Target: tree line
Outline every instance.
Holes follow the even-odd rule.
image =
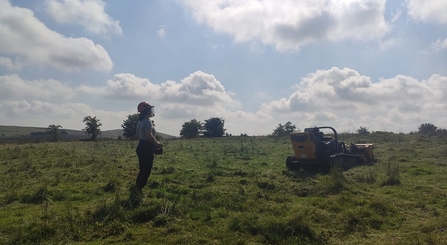
[[[226,129],[224,128],[225,120],[222,118],[216,117],[212,117],[202,122],[192,118],[189,122],[184,122],[179,134],[183,138],[189,139],[199,137],[214,137],[231,136],[231,134],[226,133]],[[102,124],[96,116],[86,116],[82,119],[86,126],[82,130],[89,136],[89,140],[95,141],[102,132],[100,128]],[[136,139],[136,127],[139,120],[139,116],[138,113],[129,115],[128,115],[121,125],[123,132],[122,136],[127,139]],[[279,123],[270,135],[276,137],[282,137],[287,136],[294,132],[300,132],[300,129],[289,121],[284,124]],[[447,130],[437,127],[431,123],[423,123],[418,128],[418,133],[422,135],[435,136],[433,135],[443,136],[447,136]],[[61,130],[62,126],[53,124],[46,129],[46,133],[51,136],[52,140],[56,141],[60,139],[61,134],[65,134],[67,133]],[[367,135],[371,133],[368,128],[361,126],[355,131],[358,135]],[[247,134],[241,134],[241,136],[247,136]],[[154,121],[151,122],[155,125]]]
[[[182,126],[182,128],[180,131],[180,136],[184,138],[195,138],[200,136],[207,137],[221,137],[225,135],[226,131],[224,127],[225,120],[221,118],[216,117],[212,117],[201,122],[195,119],[190,120],[189,122],[185,122]]]
[[[84,129],[82,129],[85,133],[85,134],[89,136],[89,140],[96,141],[98,136],[101,135],[101,131],[100,127],[103,125],[97,117],[85,116],[83,120],[84,124],[86,125]],[[60,138],[61,134],[66,134],[66,132],[65,131],[61,131],[62,126],[60,125],[50,124],[46,129],[46,133],[50,135],[51,139],[54,141],[58,141]]]
[[[195,119],[184,123],[180,132],[180,136],[184,138],[193,138],[201,136],[206,137],[221,137],[226,135],[226,130],[224,127],[225,120],[217,117],[213,117],[203,121],[203,123]],[[86,126],[83,130],[89,137],[89,140],[95,141],[102,132],[100,128],[103,125],[97,117],[86,116],[83,120]],[[139,119],[138,113],[134,114],[128,115],[121,125],[123,132],[122,136],[127,139],[136,139],[136,129]],[[60,139],[62,125],[58,125],[52,124],[47,127],[46,133],[50,135],[53,140],[56,141]],[[154,127],[156,122],[152,121]]]

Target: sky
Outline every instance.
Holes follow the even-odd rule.
[[[47,127],[52,124],[61,125],[63,129],[84,129],[84,116],[96,116],[102,124],[101,130],[119,129],[127,116],[137,113],[137,104],[144,100],[156,107],[154,120],[157,131],[178,136],[183,124],[193,119],[203,122],[214,117],[222,118],[228,134],[269,135],[279,125],[290,121],[299,129],[316,126],[332,126],[339,132],[354,132],[362,126],[370,131],[415,132],[422,123],[431,123],[440,128],[447,128],[447,0],[183,0],[42,0],[38,1],[18,0],[0,0],[0,125]]]

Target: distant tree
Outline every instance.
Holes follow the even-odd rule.
[[[370,133],[368,130],[368,128],[360,126],[358,130],[357,128],[357,134],[362,135],[369,135]]]
[[[284,125],[283,125],[280,123],[273,131],[272,136],[275,136],[280,137],[286,135],[286,131]]]
[[[436,135],[439,136],[447,136],[447,130],[446,129],[442,129],[438,128],[436,131]]]
[[[139,115],[137,112],[136,114],[130,115],[128,115],[126,120],[124,120],[122,125],[121,126],[123,129],[123,137],[127,139],[136,139],[136,129],[139,119]]]
[[[199,136],[201,132],[203,127],[201,122],[196,120],[197,119],[192,119],[191,121],[187,122],[184,123],[180,132],[180,136],[184,138],[195,138]]]
[[[289,121],[284,125],[285,132],[286,130],[286,135],[290,135],[288,134],[292,133],[296,131],[296,126]]]
[[[204,136],[207,137],[222,137],[225,133],[226,129],[224,127],[224,119],[215,117],[205,120],[205,122],[203,126],[204,130]]]
[[[296,126],[289,121],[284,124],[285,125],[279,124],[273,131],[272,136],[280,137],[287,136],[291,133],[295,132],[296,130]]]
[[[46,130],[46,134],[47,133],[51,136],[52,140],[57,141],[59,140],[61,132],[59,129],[63,127],[60,125],[56,125],[52,124],[51,126],[50,124]]]
[[[95,117],[87,116],[82,119],[86,126],[83,130],[86,134],[86,135],[90,135],[90,139],[92,140],[96,140],[97,138],[101,133],[100,126],[102,126],[102,123],[100,123],[100,120]]]
[[[436,133],[437,127],[431,123],[424,123],[420,125],[418,129],[420,134],[434,135]]]

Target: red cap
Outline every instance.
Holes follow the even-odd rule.
[[[137,111],[140,112],[142,112],[149,108],[153,107],[155,106],[151,106],[149,103],[145,102],[140,102],[137,107]]]

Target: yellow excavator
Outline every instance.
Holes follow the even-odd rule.
[[[288,156],[286,160],[286,165],[289,170],[294,171],[298,170],[311,171],[327,171],[336,166],[341,168],[343,171],[361,165],[371,165],[374,161],[374,156],[373,152],[374,146],[372,143],[362,144],[351,144],[347,146],[344,142],[339,142],[337,132],[333,127],[325,126],[323,127],[317,127],[307,128],[302,132],[295,132],[290,134],[290,138],[294,152],[294,155]],[[325,135],[321,130],[323,129],[328,129],[332,130],[333,134]]]

